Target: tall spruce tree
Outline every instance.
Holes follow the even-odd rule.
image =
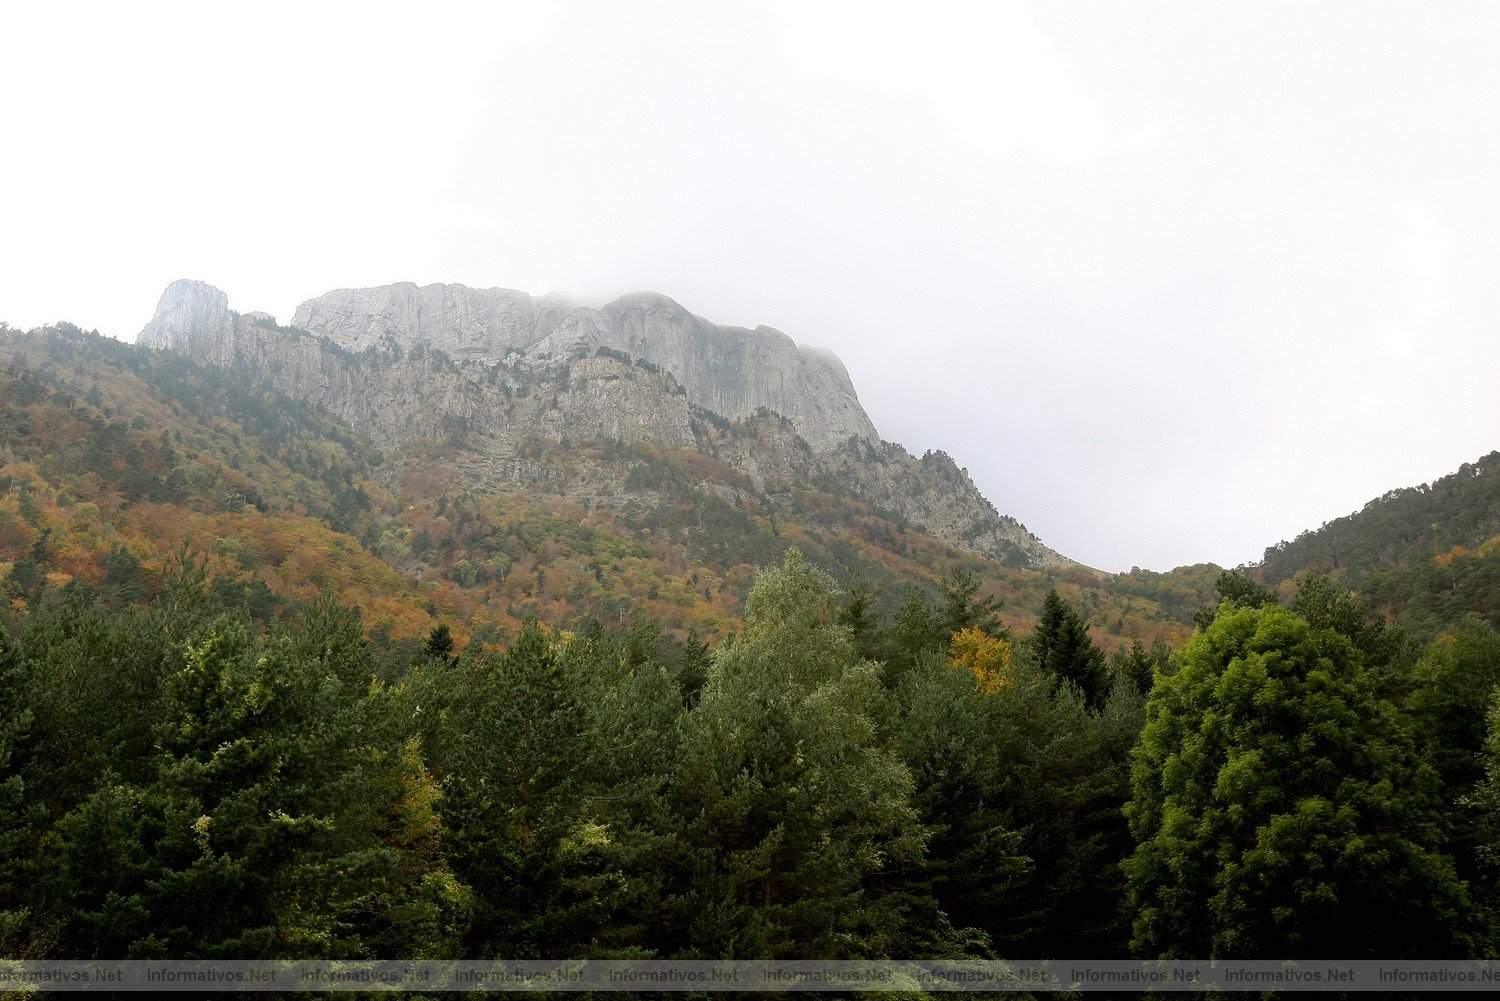
[[[949,636],[967,629],[974,629],[996,638],[1007,638],[1010,632],[1000,621],[998,613],[1005,603],[996,596],[978,597],[981,580],[965,567],[955,566],[945,576],[943,583],[942,607],[940,611],[942,627]]]
[[[64,757],[59,770],[45,753],[30,763],[51,773],[39,786],[54,796],[46,859],[34,872],[34,941],[54,955],[146,958],[452,955],[468,898],[437,858],[438,831],[429,808],[436,795],[414,743],[376,741],[376,721],[386,714],[354,618],[312,617],[292,634],[257,638],[242,615],[201,620],[200,605],[181,596],[166,607],[89,626],[82,647],[45,643],[53,653],[75,662],[80,677],[107,678],[131,662],[150,663],[161,684],[141,707],[117,706],[117,715],[137,711],[156,722],[145,728],[148,748],[123,740],[108,751],[65,737],[61,749],[98,756],[99,771],[82,787]]]
[[[934,610],[928,600],[916,586],[910,584],[906,589],[904,600],[895,613],[886,631],[880,657],[887,669],[886,680],[893,680],[906,670],[912,667],[923,654],[946,651],[950,635],[940,614]]]
[[[19,656],[4,630],[0,627],[0,954],[11,956],[19,955],[26,936],[30,908],[24,892],[31,879],[30,845],[35,839],[27,812],[26,784],[21,773],[31,722],[31,714],[23,694],[23,675]]]
[[[1463,815],[1461,829],[1465,837],[1460,841],[1461,851],[1471,856],[1477,898],[1487,922],[1487,939],[1483,953],[1491,956],[1500,944],[1500,686],[1492,690],[1487,712],[1484,744],[1476,763],[1481,775],[1474,788],[1458,801]]]
[[[567,918],[556,927],[551,954],[585,957],[645,957],[670,953],[678,944],[665,937],[667,868],[661,862],[674,851],[667,790],[679,750],[678,718],[684,709],[684,697],[694,698],[683,682],[697,676],[702,646],[691,638],[679,644],[662,635],[660,627],[641,616],[623,637],[596,634],[569,642],[561,657],[582,711],[582,732],[575,751],[577,763],[572,787],[578,818],[561,844],[560,888],[552,908]]]
[[[1217,614],[1220,606],[1227,602],[1230,606],[1256,608],[1278,603],[1275,595],[1261,587],[1245,575],[1234,571],[1224,571],[1217,580],[1214,588],[1220,597],[1219,605],[1200,607],[1193,618],[1198,629],[1206,629]]]
[[[858,655],[866,659],[877,660],[880,656],[878,617],[874,607],[875,593],[865,575],[856,569],[847,573],[844,582],[845,595],[838,621],[848,626]]]
[[[1123,955],[1127,934],[1120,917],[1123,882],[1117,863],[1128,851],[1129,836],[1120,809],[1129,794],[1129,750],[1140,730],[1141,700],[1131,684],[1118,685],[1100,712],[1088,712],[1075,689],[1055,696],[1056,679],[1025,662],[1014,665],[1003,685],[993,686],[931,654],[899,679],[894,691],[890,743],[911,769],[916,785],[913,799],[923,825],[932,831],[927,860],[915,881],[934,897],[940,921],[928,922],[933,929],[957,928],[966,941],[1002,955]]]

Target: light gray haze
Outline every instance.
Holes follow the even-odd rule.
[[[0,8],[5,70],[0,102],[0,319],[21,327],[62,319],[130,339],[170,281],[189,276],[224,288],[236,310],[267,310],[286,323],[298,302],[332,289],[409,281],[571,291],[594,305],[630,290],[655,289],[719,324],[770,325],[841,356],[880,434],[915,451],[949,451],[996,505],[1070,557],[1106,570],[1257,560],[1263,547],[1350,511],[1386,489],[1430,480],[1500,445],[1500,5],[1492,3],[931,4],[256,4],[7,4]]]

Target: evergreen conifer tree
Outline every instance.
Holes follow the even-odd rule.
[[[1091,640],[1083,620],[1064,602],[1053,587],[1046,597],[1042,614],[1029,639],[1029,645],[1038,667],[1063,682],[1076,686],[1090,708],[1100,707],[1109,693],[1109,676],[1104,656]]]

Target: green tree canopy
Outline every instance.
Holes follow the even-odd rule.
[[[994,596],[978,597],[981,580],[965,567],[956,566],[944,577],[941,616],[942,627],[948,635],[973,627],[988,635],[999,638],[1008,638],[1009,630],[999,621],[998,612],[1005,602]]]
[[[676,860],[682,882],[677,921],[694,954],[721,957],[848,957],[890,955],[900,931],[900,914],[871,889],[871,880],[888,868],[920,861],[924,840],[910,803],[910,772],[879,742],[877,723],[884,702],[878,666],[857,659],[848,626],[839,621],[840,609],[831,579],[791,549],[781,565],[761,572],[747,601],[745,633],[719,647],[700,701],[683,718],[680,766],[673,783],[674,806],[683,823]]]
[[[1220,596],[1221,604],[1226,602],[1236,607],[1258,608],[1277,603],[1275,595],[1262,588],[1243,574],[1233,571],[1224,571],[1217,580],[1214,588]],[[1199,629],[1207,628],[1217,613],[1218,607],[1203,606],[1195,613],[1194,622]]]
[[[1135,949],[1144,955],[1170,958],[1447,957],[1472,955],[1476,947],[1469,894],[1442,849],[1441,801],[1437,779],[1395,707],[1377,696],[1357,651],[1347,638],[1275,605],[1259,608],[1226,608],[1179,653],[1180,670],[1158,680],[1147,706],[1147,721],[1136,755],[1128,820],[1139,846],[1126,864]]]

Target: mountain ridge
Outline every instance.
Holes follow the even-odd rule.
[[[264,314],[237,314],[213,285],[185,280],[170,285],[138,340],[144,346],[186,352],[218,366],[244,366],[295,397],[321,404],[395,455],[440,441],[478,457],[472,475],[524,483],[527,472],[516,460],[532,441],[599,440],[694,450],[726,461],[749,476],[755,490],[823,475],[929,531],[942,541],[1011,566],[1039,568],[1080,566],[1045,546],[1013,518],[998,513],[951,458],[938,451],[918,459],[876,435],[840,362],[828,352],[801,348],[779,330],[717,327],[662,295],[633,293],[597,310],[567,307],[562,297],[449,285],[400,285],[332,293],[304,302],[293,318],[323,330],[280,326]],[[784,419],[807,454],[772,433],[771,415]],[[793,415],[753,402],[780,398],[792,401]],[[825,420],[835,410],[859,417],[853,425]]]

